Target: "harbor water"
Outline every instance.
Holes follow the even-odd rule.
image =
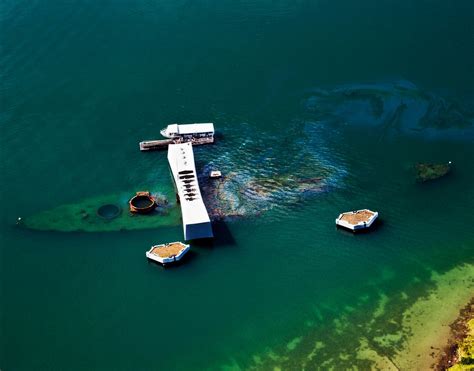
[[[359,352],[364,340],[399,331],[402,322],[392,319],[433,289],[433,279],[474,264],[474,231],[472,227],[474,204],[474,5],[472,1],[357,1],[200,1],[47,1],[4,0],[0,8],[0,108],[0,185],[2,210],[0,214],[0,369],[5,370],[145,370],[260,369],[370,368],[372,363]],[[160,138],[159,130],[173,122],[214,122],[217,132],[215,144],[193,148],[203,196],[214,221],[214,243],[194,243],[180,266],[165,269],[146,260],[145,253],[151,246],[184,238],[165,151],[140,153],[139,141]],[[16,222],[66,204],[73,204],[104,195],[121,195],[117,204],[144,190],[169,198],[173,217],[164,214],[157,226],[109,231],[83,231],[36,230]],[[336,228],[335,219],[341,212],[364,208],[379,211],[379,221],[372,232],[356,235]],[[453,162],[450,174],[433,182],[416,182],[414,168],[415,163],[442,163]],[[210,170],[221,170],[224,179],[207,180]],[[53,215],[55,226],[69,223],[61,214]],[[468,286],[452,287],[464,296]]]

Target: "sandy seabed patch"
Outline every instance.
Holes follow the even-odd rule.
[[[402,346],[390,357],[369,347],[366,340],[362,339],[358,357],[373,361],[375,369],[425,370],[434,369],[448,341],[450,334],[450,325],[458,316],[459,312],[474,295],[474,265],[464,264],[442,274],[433,273],[432,280],[435,284],[434,288],[425,296],[421,297],[402,313],[401,333],[386,334],[374,340],[382,346],[389,344],[395,338],[403,338]]]
[[[420,299],[404,313],[403,324],[403,329],[410,334],[403,349],[397,353],[395,360],[401,369],[426,369],[434,367],[448,341],[450,333],[450,324],[455,321],[460,311],[470,300],[474,294],[474,265],[466,264],[441,275],[434,273],[432,280],[436,282],[436,286],[427,297]]]
[[[410,297],[403,291],[389,295],[379,291],[379,303],[373,307],[363,321],[359,321],[357,314],[358,310],[351,311],[327,323],[332,326],[332,330],[316,327],[276,349],[269,349],[254,356],[249,365],[243,366],[234,359],[232,365],[227,365],[227,369],[238,370],[243,369],[262,370],[293,369],[402,370],[428,370],[435,369],[450,337],[450,325],[458,317],[460,310],[474,297],[474,264],[463,264],[443,273],[432,272],[428,291],[418,297]]]

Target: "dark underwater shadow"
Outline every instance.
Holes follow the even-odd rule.
[[[160,263],[153,260],[147,259],[148,264],[160,267],[161,269],[165,269],[167,270],[177,268],[183,265],[185,265],[189,264],[197,258],[199,254],[194,251],[193,252],[191,248],[180,260],[175,262],[164,265]]]
[[[352,235],[357,235],[374,233],[382,229],[384,226],[386,222],[383,220],[379,218],[377,218],[374,222],[369,228],[360,230],[354,232],[348,229],[338,225],[336,225],[336,230],[339,232],[343,234]]]
[[[458,176],[458,175],[453,167],[450,171],[450,172],[438,178],[424,181],[416,180],[414,182],[418,189],[422,189],[429,190],[438,188],[442,186],[448,185],[448,184],[456,181]]]
[[[216,141],[220,141],[224,139],[224,134],[222,132],[218,131],[217,130],[214,134],[214,137]]]
[[[212,248],[217,247],[228,246],[232,246],[236,245],[235,239],[233,238],[232,234],[227,225],[225,221],[216,221],[212,223],[212,227],[214,236],[214,238],[205,239],[201,239],[191,242],[192,247]]]

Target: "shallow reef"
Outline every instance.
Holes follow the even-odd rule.
[[[471,300],[474,287],[474,265],[464,264],[442,273],[432,272],[429,286],[421,286],[420,281],[415,278],[406,291],[386,295],[374,286],[354,305],[349,306],[344,314],[332,317],[321,308],[315,313],[314,320],[309,321],[302,327],[301,334],[276,347],[266,349],[246,360],[239,361],[232,359],[223,369],[283,370],[288,369],[325,369],[402,370],[415,369],[422,370],[435,368],[444,351],[450,331],[450,325],[459,314],[459,310]],[[369,304],[378,296],[378,305]]]
[[[449,340],[440,361],[437,366],[437,370],[461,371],[474,370],[474,296],[469,303],[461,310],[457,319],[450,325],[451,331]]]

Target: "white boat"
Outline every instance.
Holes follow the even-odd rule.
[[[170,243],[162,244],[152,246],[150,250],[146,252],[146,257],[151,260],[158,262],[164,265],[176,262],[180,260],[190,249],[190,245],[179,242],[174,242]]]
[[[336,220],[336,225],[349,229],[355,232],[361,230],[369,228],[375,221],[378,217],[378,212],[375,212],[368,209],[362,209],[354,211],[341,213]]]
[[[172,139],[177,139],[179,138],[184,140],[199,139],[214,139],[214,123],[195,123],[193,124],[173,124],[169,125],[165,128],[160,131],[161,135],[167,138]]]
[[[221,171],[215,170],[213,171],[211,171],[209,175],[210,178],[218,178],[222,177],[222,175]]]

